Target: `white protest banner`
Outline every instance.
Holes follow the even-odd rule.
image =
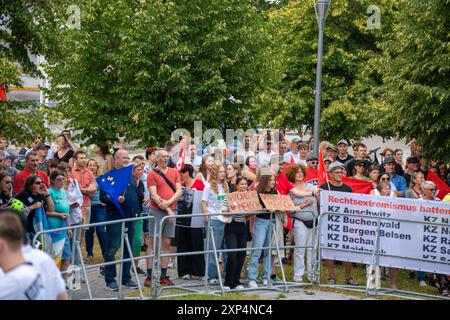
[[[372,254],[376,244],[378,217],[380,219],[379,265],[446,274],[450,274],[450,203],[445,203],[438,201],[427,201],[416,199],[395,198],[338,192],[321,191],[321,210],[322,220],[320,236],[321,256],[324,259],[347,261],[370,264]],[[430,225],[425,223],[435,223],[441,225]]]

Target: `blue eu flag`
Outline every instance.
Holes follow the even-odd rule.
[[[104,175],[100,176],[96,179],[100,189],[105,192],[112,203],[118,208],[124,218],[125,215],[120,204],[117,199],[126,189],[132,173],[133,166],[127,166],[123,168],[118,170],[113,170]]]

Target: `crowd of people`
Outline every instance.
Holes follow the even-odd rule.
[[[314,258],[310,249],[303,248],[314,244],[313,233],[319,214],[320,190],[352,192],[351,188],[342,182],[343,175],[373,184],[372,195],[392,197],[402,197],[438,201],[436,184],[426,179],[428,172],[432,171],[450,186],[450,178],[447,164],[439,161],[428,161],[420,156],[421,150],[412,140],[410,156],[405,159],[402,150],[384,149],[380,159],[369,154],[366,145],[360,141],[351,144],[352,156],[349,152],[350,143],[343,139],[336,146],[323,140],[319,146],[330,181],[318,186],[315,180],[305,181],[309,169],[318,170],[319,159],[312,154],[313,140],[305,141],[296,136],[288,142],[283,130],[277,132],[277,140],[270,130],[258,135],[258,139],[246,135],[240,148],[204,148],[189,142],[182,167],[177,169],[177,158],[186,138],[178,143],[169,140],[163,147],[147,147],[144,155],[129,156],[123,145],[115,149],[110,144],[95,147],[96,156],[89,158],[87,153],[72,141],[70,132],[65,130],[56,139],[57,150],[52,151],[50,146],[37,139],[29,150],[22,144],[17,154],[10,151],[8,138],[0,134],[0,208],[10,211],[0,217],[0,267],[7,277],[11,268],[8,257],[15,256],[18,264],[23,264],[19,243],[32,240],[36,232],[35,216],[40,208],[44,209],[50,229],[149,215],[153,219],[125,223],[133,258],[140,257],[142,249],[147,251],[146,270],[140,269],[138,258],[134,261],[136,273],[145,277],[144,286],[151,287],[153,280],[153,236],[161,237],[161,253],[204,251],[205,224],[210,225],[214,232],[208,248],[215,244],[217,250],[255,248],[247,254],[245,250],[228,252],[221,254],[222,272],[213,253],[206,259],[204,254],[180,256],[176,259],[178,276],[186,280],[207,278],[210,284],[218,283],[219,273],[224,272],[224,289],[244,289],[241,279],[246,279],[248,288],[257,288],[277,279],[275,264],[293,261],[294,271],[293,281],[299,283],[315,281],[312,266]],[[62,250],[50,253],[61,272],[67,270],[71,264],[79,265],[78,254],[74,254],[74,239],[84,243],[87,263],[94,261],[94,237],[96,233],[103,262],[112,262],[123,243],[120,222],[94,228],[79,228],[66,232]],[[265,212],[254,215],[230,213],[226,193],[254,191],[260,194],[281,194],[290,196],[296,208],[296,212]],[[129,165],[133,166],[131,177],[124,192],[116,199],[122,209],[118,208],[106,192],[99,187],[96,178],[106,173],[124,168]],[[436,285],[442,295],[448,295],[449,283],[448,275],[434,275],[421,272],[410,272],[410,277],[417,277],[421,286]],[[99,269],[108,289],[118,291],[116,265],[110,264]],[[162,257],[159,285],[174,285],[167,272],[174,262],[172,258]],[[131,273],[131,262],[124,262],[121,285],[133,289],[138,287]],[[279,262],[275,252],[260,248],[268,247],[276,241],[280,244],[293,244],[304,247],[281,251],[284,258]],[[352,275],[353,263],[343,262],[345,273],[344,284],[359,285]],[[22,210],[25,214],[23,231],[11,215],[10,208]],[[337,284],[334,266],[337,261],[327,260],[328,284]],[[390,278],[392,289],[397,289],[398,270],[390,267],[383,276]],[[41,286],[30,271],[27,290],[35,292]],[[162,219],[167,216],[196,214],[200,212],[211,216],[165,219],[161,226]],[[10,240],[8,228],[16,228],[21,237]],[[2,256],[2,240],[6,243],[6,255]],[[124,249],[124,258],[130,258],[130,252]],[[259,278],[259,263],[262,263],[262,274]],[[201,205],[194,209],[196,198]]]

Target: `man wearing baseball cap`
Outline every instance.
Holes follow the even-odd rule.
[[[394,157],[386,157],[383,162],[383,166],[385,170],[386,173],[390,176],[392,184],[396,187],[397,191],[395,192],[396,196],[400,197],[404,197],[406,192],[408,188],[407,182],[406,182],[405,178],[397,174],[396,173],[395,168],[396,162]]]
[[[420,169],[420,161],[418,157],[414,156],[411,156],[406,159],[406,167],[404,177],[408,185],[409,185],[410,179],[411,179],[411,175],[416,172],[421,171],[423,172],[425,177],[427,176],[426,172],[424,172],[421,170]]]
[[[47,175],[49,174],[47,164],[48,160],[47,159],[48,152],[50,148],[50,146],[44,143],[40,143],[36,146],[36,150],[38,154],[38,164],[37,169],[43,171],[47,173]]]
[[[352,190],[349,186],[342,183],[342,179],[345,174],[345,167],[341,162],[335,161],[329,165],[327,171],[330,176],[330,180],[320,186],[320,189],[324,190],[344,192],[352,193]],[[352,277],[352,262],[343,262],[345,270],[345,285],[359,285]],[[336,284],[336,277],[334,271],[334,260],[324,260],[326,261],[329,273],[328,284]]]
[[[347,140],[343,139],[342,139],[338,142],[337,146],[338,152],[336,159],[336,161],[340,162],[343,164],[344,164],[348,161],[354,158],[354,157],[349,154],[348,155],[347,149],[348,151],[348,144]]]

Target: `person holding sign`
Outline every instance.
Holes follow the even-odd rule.
[[[270,239],[269,237],[271,225],[270,213],[256,215],[253,232],[253,248],[268,247]],[[256,281],[258,274],[258,261],[261,255],[262,250],[251,250],[250,262],[248,274],[248,284],[249,288],[258,288]],[[276,187],[276,181],[274,175],[260,175],[259,183],[258,183],[256,191],[260,194],[278,194]],[[263,285],[267,285],[268,281],[268,276],[271,275],[271,267],[269,259],[269,249],[264,249],[263,266],[263,273],[262,275]]]
[[[202,212],[205,214],[214,214],[221,213],[228,210],[226,203],[226,197],[225,193],[229,192],[228,184],[226,180],[226,171],[224,166],[219,163],[214,163],[211,168],[210,173],[210,179],[203,192],[202,203]],[[210,226],[212,227],[214,235],[210,240],[214,239],[216,248],[218,250],[227,248],[224,239],[224,235],[225,225],[228,219],[221,215],[216,215],[214,216],[205,216],[205,221],[210,220]],[[218,283],[218,273],[215,258],[213,253],[210,253],[209,258],[208,275],[209,283],[212,284]],[[224,252],[223,256],[223,265],[226,266],[227,256]],[[210,244],[210,251],[213,247],[212,242]]]
[[[318,216],[318,208],[317,204],[316,193],[313,189],[307,188],[304,179],[306,175],[306,168],[302,165],[290,165],[285,170],[285,174],[289,181],[294,184],[294,188],[290,190],[289,194],[296,206],[297,212],[291,214],[294,220],[293,225],[293,232],[295,244],[297,246],[302,246],[302,248],[294,248],[294,282],[303,283],[303,276],[305,272],[305,246],[312,246],[313,240],[313,235],[312,228],[318,224],[315,221]],[[312,250],[308,248],[307,250],[308,276],[308,281],[313,283],[312,264]]]
[[[228,214],[224,216],[231,219],[231,222],[226,224],[224,230],[226,246],[229,249],[238,249],[246,248],[248,232],[246,221],[246,214]],[[242,289],[244,288],[240,282],[241,271],[245,261],[246,255],[246,251],[242,251],[238,252],[233,252],[227,253],[227,260],[225,276],[225,285],[233,289]],[[241,176],[236,179],[236,184],[238,188],[238,192],[243,192],[247,191],[247,180]]]
[[[325,183],[320,186],[320,189],[325,190],[352,193],[352,189],[349,186],[342,183],[342,178],[345,174],[345,167],[339,162],[334,162],[329,165],[328,170],[327,170],[331,179]],[[352,262],[343,262],[345,269],[345,278],[346,276],[345,284],[350,285],[359,285],[352,277]],[[336,279],[334,271],[334,260],[326,260],[327,265],[329,273],[328,284],[336,284]]]

